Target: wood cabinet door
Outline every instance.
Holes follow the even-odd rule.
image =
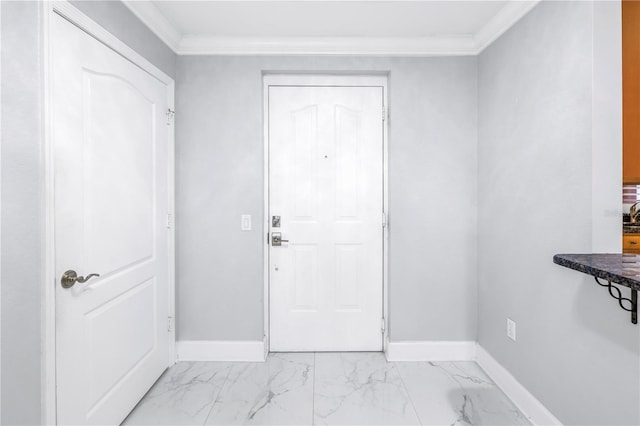
[[[640,183],[640,2],[634,1],[622,1],[622,40],[623,96],[623,183]]]

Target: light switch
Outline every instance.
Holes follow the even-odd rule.
[[[244,231],[250,231],[252,228],[251,219],[251,215],[241,215],[241,230]]]

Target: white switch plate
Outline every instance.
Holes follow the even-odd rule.
[[[251,219],[251,215],[241,215],[241,230],[244,231],[250,231],[252,228]]]
[[[512,320],[509,318],[506,319],[507,325],[507,336],[514,341],[516,341],[516,323]]]

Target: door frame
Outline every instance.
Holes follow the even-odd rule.
[[[52,93],[51,88],[53,27],[52,22],[56,14],[61,16],[167,86],[168,106],[173,112],[175,83],[173,79],[66,0],[60,1],[43,1],[41,6],[42,28],[42,74],[43,104],[42,116],[43,124],[43,155],[44,172],[41,179],[44,196],[42,201],[44,209],[42,228],[42,285],[41,324],[42,328],[41,383],[41,416],[43,424],[55,425],[57,416],[56,397],[56,332],[55,291],[58,280],[55,276],[54,177],[55,170],[52,131]],[[171,344],[167,360],[167,367],[176,362],[175,333],[175,183],[174,124],[172,120],[167,126],[168,138],[167,178],[168,192],[168,263],[168,312],[173,321],[170,339]]]
[[[386,223],[383,227],[383,280],[382,287],[383,295],[382,304],[383,320],[381,326],[385,330],[381,333],[382,345],[382,352],[387,353],[389,327],[388,304],[388,245],[389,223],[388,188],[388,127],[389,123],[388,114],[389,107],[388,92],[388,80],[389,72],[363,72],[359,73],[349,72],[301,73],[263,72],[263,140],[264,144],[263,157],[264,164],[263,171],[263,180],[264,184],[263,195],[263,244],[264,316],[264,351],[265,360],[270,350],[270,304],[269,257],[270,252],[269,233],[270,226],[269,195],[269,86],[320,86],[383,87],[383,108],[381,112],[383,123],[383,208],[381,214],[381,227],[383,213],[386,218]]]

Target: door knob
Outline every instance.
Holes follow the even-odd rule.
[[[96,273],[89,274],[85,277],[79,276],[77,274],[74,270],[67,270],[62,276],[60,281],[63,288],[71,288],[76,282],[83,283],[94,277],[99,277],[100,275]]]

